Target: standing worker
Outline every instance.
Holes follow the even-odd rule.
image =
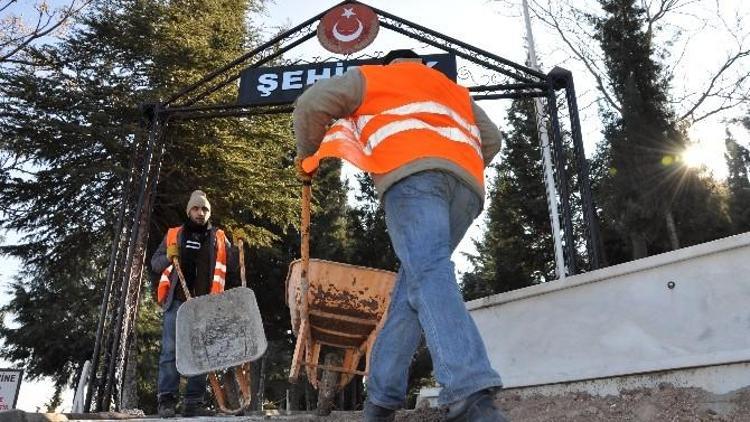
[[[386,55],[382,65],[369,65],[351,69],[342,76],[317,82],[298,98],[293,117],[298,156],[296,163],[302,180],[310,180],[321,159],[327,157],[343,158],[372,175],[376,189],[384,207],[389,236],[401,264],[385,324],[372,349],[364,414],[366,422],[391,422],[406,399],[409,367],[423,332],[432,357],[434,374],[442,388],[438,402],[448,408],[447,421],[507,421],[494,402],[494,390],[502,386],[501,378],[491,366],[482,340],[474,322],[466,309],[455,278],[451,254],[483,207],[484,193],[484,169],[500,149],[501,133],[470,97],[468,90],[456,84],[441,73],[424,65],[420,57],[411,50],[395,50]],[[339,119],[328,128],[333,119]]]
[[[231,246],[223,231],[210,224],[211,207],[204,192],[196,190],[191,195],[186,207],[187,221],[181,226],[170,228],[151,260],[152,271],[161,274],[157,290],[157,300],[163,309],[163,327],[158,378],[158,413],[161,418],[175,417],[180,376],[176,368],[175,348],[176,344],[176,320],[178,307],[188,299],[171,264],[176,256],[179,260],[191,298],[206,294],[221,293],[227,287],[239,285],[239,265]],[[211,416],[216,413],[207,407],[205,401],[206,383],[206,374],[188,377],[183,403],[182,417]],[[227,268],[231,270],[227,275]]]

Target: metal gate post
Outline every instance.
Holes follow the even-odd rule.
[[[114,232],[112,243],[109,266],[108,267],[100,311],[99,321],[98,321],[91,367],[84,408],[84,412],[89,412],[94,392],[99,382],[97,375],[99,363],[99,356],[101,351],[102,337],[109,304],[111,287],[113,282],[114,270],[118,254],[126,205],[132,181],[128,180],[123,185],[123,193],[121,206]],[[137,147],[134,140],[134,154]]]
[[[147,196],[149,170],[153,154],[154,147],[161,134],[161,126],[158,117],[154,111],[156,106],[145,111],[151,111],[150,119],[149,142],[142,165],[143,172],[139,184],[138,199],[130,232],[126,263],[117,312],[117,317],[112,329],[113,340],[111,350],[111,357],[107,371],[106,380],[107,382],[102,399],[104,410],[109,410],[110,406],[115,375],[115,364],[117,355],[116,351],[119,350],[122,332],[123,315],[125,310],[125,303],[129,286],[130,270],[132,266],[134,249]]]
[[[560,198],[564,245],[568,274],[573,275],[578,274],[576,260],[575,245],[573,233],[572,210],[570,203],[570,196],[568,184],[568,176],[566,168],[566,160],[559,120],[557,103],[556,102],[555,87],[553,79],[548,74],[548,81],[549,85],[548,89],[547,102],[552,130],[553,154],[553,158]]]
[[[572,139],[574,152],[578,168],[582,202],[584,227],[591,270],[602,267],[601,252],[601,246],[598,217],[595,209],[591,187],[589,165],[585,155],[578,110],[572,73],[566,69],[556,67],[550,72],[549,76],[556,81],[557,86],[564,88],[570,117]]]

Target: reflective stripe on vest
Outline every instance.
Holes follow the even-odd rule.
[[[211,294],[217,294],[224,291],[227,268],[226,265],[226,238],[224,232],[221,230],[216,230],[216,260],[212,285],[211,288]]]
[[[222,230],[216,230],[216,260],[210,292],[212,294],[217,294],[224,291],[227,267],[226,266],[226,236]],[[164,304],[168,295],[170,287],[170,276],[173,269],[173,265],[169,265],[161,274],[157,292],[157,301],[160,305]],[[182,227],[175,227],[168,230],[166,240],[166,246],[175,245],[178,243],[178,238]]]
[[[159,305],[163,305],[168,295],[170,287],[170,282],[169,278],[173,269],[173,265],[169,265],[161,274],[160,279],[158,286],[157,293],[157,302]]]
[[[484,184],[484,166],[479,128],[475,125],[467,90],[457,85],[440,80],[444,75],[420,65],[413,65],[418,67],[405,67],[395,72],[392,78],[403,78],[407,80],[399,80],[399,89],[410,85],[416,87],[413,95],[389,90],[389,86],[382,86],[384,79],[383,74],[379,74],[372,85],[369,76],[384,69],[378,66],[361,68],[366,80],[367,91],[363,103],[353,116],[336,121],[326,133],[317,152],[303,161],[303,169],[312,172],[319,164],[320,159],[328,157],[343,158],[365,171],[376,173],[384,173],[420,158],[441,158],[454,162],[472,175],[480,185]],[[398,101],[413,96],[414,101],[399,104],[382,99],[389,94]],[[420,79],[437,78],[427,85],[420,91]],[[435,93],[437,85],[441,92]],[[368,93],[374,90],[376,94]]]

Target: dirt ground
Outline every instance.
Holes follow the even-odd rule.
[[[513,422],[584,422],[605,421],[609,422],[642,421],[667,422],[678,421],[703,421],[750,422],[750,389],[745,389],[724,395],[715,395],[699,389],[675,388],[666,384],[656,389],[640,389],[624,391],[620,396],[610,396],[602,397],[585,394],[569,394],[551,397],[543,396],[522,397],[516,392],[500,392],[497,397],[497,402]],[[418,410],[398,412],[396,422],[424,422],[441,420],[441,412],[436,409],[418,409]],[[328,418],[320,420],[341,422],[361,420],[361,413],[355,418],[350,414],[334,414]]]
[[[670,385],[663,385],[658,388],[627,390],[616,396],[594,396],[579,393],[556,396],[536,396],[522,397],[520,393],[511,391],[500,392],[495,400],[513,422],[678,422],[711,421],[734,422],[750,422],[750,387],[723,395],[715,395],[699,389],[689,388],[675,388]],[[257,421],[278,421],[359,422],[363,421],[362,412],[342,412],[334,411],[329,417],[317,417],[310,413],[280,414],[276,416],[262,415],[232,417],[176,418],[171,421],[230,421],[234,422]],[[396,422],[437,422],[442,420],[442,411],[432,408],[423,408],[415,410],[398,411]],[[158,417],[146,417],[129,421],[159,421]],[[0,422],[29,419],[4,419],[0,413]],[[83,420],[72,418],[64,420]],[[111,420],[105,417],[99,420]]]

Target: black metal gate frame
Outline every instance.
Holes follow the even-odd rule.
[[[133,324],[125,324],[124,319],[135,318],[134,314],[125,315],[125,301],[133,287],[130,282],[133,265],[133,249],[145,249],[146,238],[137,236],[148,224],[160,171],[161,158],[164,151],[163,139],[170,122],[225,117],[290,113],[293,109],[291,103],[272,105],[234,104],[198,105],[202,100],[239,79],[244,69],[261,67],[316,35],[317,23],[327,11],[344,4],[364,4],[354,0],[345,0],[277,36],[171,96],[166,101],[143,105],[143,118],[149,134],[145,153],[141,162],[136,164],[140,178],[132,177],[129,186],[124,190],[123,203],[127,203],[128,198],[137,198],[128,231],[130,237],[128,242],[114,242],[102,303],[93,358],[92,373],[84,408],[89,411],[95,388],[100,387],[96,410],[108,410],[116,378],[114,359],[118,353],[126,357]],[[573,79],[570,71],[556,67],[547,75],[376,8],[365,5],[377,13],[380,26],[450,53],[501,75],[512,83],[476,85],[467,87],[475,100],[541,98],[546,100],[552,139],[553,161],[561,211],[565,262],[569,275],[578,273],[572,218],[570,183],[556,97],[557,91],[563,90],[566,98],[574,156],[579,173],[586,249],[590,270],[601,266],[598,220],[591,192],[588,163],[585,157]],[[101,380],[96,375],[102,348],[102,331],[108,314],[112,319],[109,343],[107,369]],[[118,249],[122,243],[128,243],[123,274],[114,274],[115,257],[123,254]],[[113,279],[122,279],[118,305],[108,310]],[[117,231],[119,237],[124,223],[121,217]],[[139,189],[135,196],[133,189]]]

